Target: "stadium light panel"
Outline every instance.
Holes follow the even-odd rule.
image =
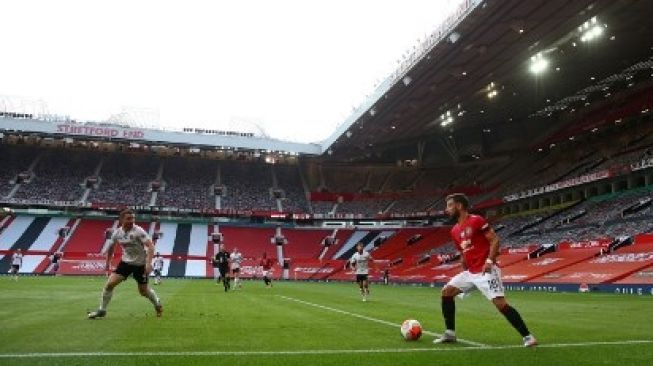
[[[587,21],[582,25],[578,27],[578,29],[581,35],[580,38],[581,42],[589,42],[594,40],[602,36],[604,32],[607,25],[603,24],[599,24],[599,23],[596,17],[590,19],[592,20]]]
[[[532,73],[537,75],[542,73],[543,72],[547,69],[549,65],[549,61],[540,53],[537,54],[531,57],[531,64],[529,69]]]
[[[444,127],[445,127],[453,123],[454,121],[450,111],[446,111],[448,112],[444,113],[440,116],[441,122],[441,126]]]
[[[448,40],[449,42],[453,44],[457,42],[460,38],[461,37],[460,33],[456,32],[453,32],[449,35]]]

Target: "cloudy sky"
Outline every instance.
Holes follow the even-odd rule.
[[[2,2],[0,76],[0,96],[10,96],[6,100],[43,100],[49,113],[69,115],[80,120],[105,120],[124,111],[140,123],[174,127],[196,127],[255,131],[257,125],[272,137],[301,142],[315,142],[325,139],[373,89],[375,83],[392,72],[402,54],[433,29],[456,8],[461,0],[333,0],[323,1],[281,0],[195,1],[95,0],[91,1],[9,0]]]

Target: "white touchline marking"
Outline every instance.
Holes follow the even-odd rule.
[[[272,356],[297,355],[353,354],[409,353],[414,352],[460,352],[498,350],[525,349],[522,345],[505,345],[501,346],[486,346],[456,347],[450,348],[446,346],[435,346],[431,348],[407,348],[385,349],[359,349],[325,350],[268,351],[200,351],[178,352],[79,352],[57,353],[35,353],[13,354],[0,354],[0,359],[21,358],[55,358],[78,357],[123,357],[146,356]],[[565,348],[622,345],[653,344],[653,340],[625,340],[627,341],[601,342],[568,343],[539,345],[534,348]]]
[[[402,324],[397,324],[387,321],[358,314],[322,305],[313,303],[306,301],[290,297],[280,295],[276,295],[281,298],[292,301],[300,303],[325,310],[327,310],[338,313],[351,316],[370,321],[394,327],[400,327]],[[481,347],[486,347],[487,345],[480,343],[464,339],[458,338],[458,342],[468,345],[472,346]],[[423,329],[423,333],[432,336],[437,337],[441,336],[441,334],[424,330]]]

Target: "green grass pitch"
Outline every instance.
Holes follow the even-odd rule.
[[[156,318],[150,302],[138,295],[134,281],[130,279],[117,288],[106,319],[86,320],[86,311],[97,307],[104,279],[97,277],[22,277],[16,282],[3,275],[0,279],[0,365],[280,365],[575,365],[650,365],[653,359],[653,296],[629,296],[608,294],[508,293],[508,301],[519,310],[541,345],[534,349],[520,347],[521,337],[480,293],[456,302],[458,337],[470,342],[453,345],[433,345],[433,334],[426,334],[417,342],[406,342],[400,337],[399,324],[410,317],[419,320],[428,332],[439,333],[443,327],[440,311],[438,288],[372,285],[370,302],[362,302],[354,284],[276,282],[274,288],[266,290],[261,282],[245,282],[242,290],[225,293],[213,281],[169,279],[155,289],[164,301],[164,317]]]

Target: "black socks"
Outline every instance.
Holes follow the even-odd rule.
[[[455,329],[455,302],[453,297],[447,296],[442,296],[442,312],[445,322],[446,329],[454,331]]]
[[[502,309],[501,308],[501,312],[515,329],[519,332],[522,337],[529,335],[530,333],[525,323],[516,309],[508,305]]]

